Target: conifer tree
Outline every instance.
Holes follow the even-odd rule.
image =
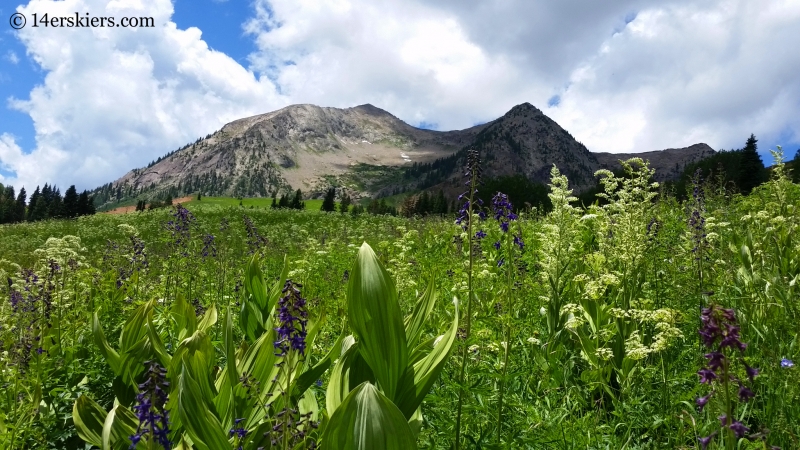
[[[36,217],[35,210],[35,206],[41,197],[41,193],[38,184],[30,199],[29,204],[26,221],[31,222],[41,220],[41,218]]]
[[[749,194],[754,188],[767,180],[768,175],[761,159],[757,152],[757,140],[753,133],[747,140],[742,152],[739,169],[739,174],[737,184],[743,194]]]
[[[32,219],[34,221],[46,220],[48,217],[48,205],[47,200],[44,195],[39,195],[34,201],[33,195],[29,204],[29,215]]]
[[[796,152],[792,161],[793,169],[792,180],[796,183],[800,183],[800,147]]]
[[[271,206],[271,209],[277,209],[278,207],[277,201],[276,194],[273,194]]]
[[[5,187],[5,190],[2,201],[0,204],[0,216],[2,216],[2,220],[0,223],[11,223],[13,220],[15,208],[15,191],[13,186],[10,185]]]
[[[297,209],[299,210],[304,208],[304,205],[302,199],[302,193],[300,189],[296,189],[295,195],[291,203],[290,207],[293,209]]]
[[[47,218],[58,218],[63,217],[63,199],[59,188],[53,186],[51,189],[51,193],[50,198],[48,204]]]
[[[331,212],[335,211],[335,188],[330,188],[326,193],[321,207],[321,211],[327,212]]]
[[[14,210],[13,221],[14,223],[23,221],[25,219],[26,205],[26,199],[27,195],[24,187],[23,186],[20,190],[15,203]]]
[[[64,195],[63,204],[63,216],[69,218],[73,218],[78,216],[78,194],[75,185],[71,185],[66,191]]]
[[[340,204],[339,211],[343,214],[347,213],[349,208],[352,201],[348,194],[344,194],[341,200]]]
[[[92,215],[96,213],[95,208],[93,200],[93,196],[90,196],[88,191],[84,190],[79,196],[78,200],[78,204],[77,208],[79,216],[88,215]],[[144,211],[146,201],[142,200],[142,207],[141,211]]]
[[[290,205],[290,201],[287,193],[285,193],[281,195],[281,196],[278,203],[278,207],[279,209],[288,208]]]

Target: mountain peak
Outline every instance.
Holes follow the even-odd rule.
[[[533,113],[537,113],[541,114],[543,112],[528,102],[523,103],[515,106],[510,110],[508,111],[507,115],[517,115],[521,113],[531,112]]]
[[[392,116],[392,114],[386,111],[371,104],[367,103],[368,104],[363,104],[352,108],[363,112],[370,115],[379,116]]]

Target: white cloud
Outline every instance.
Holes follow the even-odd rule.
[[[781,135],[800,140],[800,55],[791,44],[800,32],[800,3],[789,0],[676,0],[664,1],[638,0],[538,2],[523,0],[255,0],[254,18],[245,26],[259,50],[251,55],[246,69],[227,56],[207,48],[199,29],[178,30],[173,22],[171,1],[33,0],[20,13],[48,11],[51,16],[89,10],[93,16],[147,15],[156,18],[155,29],[24,29],[19,34],[29,54],[47,73],[44,84],[33,89],[28,100],[12,100],[13,107],[31,114],[36,127],[37,147],[31,155],[23,154],[7,134],[0,142],[0,159],[25,182],[81,183],[87,188],[107,182],[236,118],[271,111],[296,102],[344,108],[370,102],[412,124],[435,123],[442,130],[464,128],[499,117],[514,105],[527,101],[537,106],[594,151],[643,151],[705,142],[715,148],[740,147],[752,131],[764,145]]]
[[[19,63],[19,58],[15,52],[11,50],[9,50],[6,54],[5,59],[11,63],[15,65]]]
[[[91,188],[115,179],[130,170],[217,129],[229,121],[285,106],[287,101],[276,93],[271,82],[260,79],[226,55],[209,49],[197,28],[179,31],[170,19],[173,11],[169,0],[146,2],[87,0],[69,0],[61,2],[35,0],[17,10],[28,16],[46,11],[51,16],[71,16],[76,11],[87,11],[93,16],[153,16],[156,28],[62,28],[42,30],[28,27],[20,31],[20,37],[31,56],[47,73],[44,83],[34,88],[29,99],[10,99],[10,107],[30,114],[35,124],[37,145],[31,154],[20,153],[12,138],[6,134],[0,160],[18,175],[15,183],[30,185],[56,182],[62,185],[75,184],[82,188]]]

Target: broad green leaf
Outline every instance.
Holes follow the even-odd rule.
[[[72,415],[74,424],[78,434],[81,439],[90,444],[98,447],[102,447],[102,440],[103,424],[108,413],[103,409],[94,401],[85,395],[80,395],[76,400],[73,406],[73,411]]]
[[[231,386],[233,386],[239,382],[239,375],[236,366],[236,357],[235,348],[233,340],[232,320],[230,307],[228,307],[225,315],[223,331],[223,339],[224,351],[226,359],[226,365],[227,375]]]
[[[123,327],[120,337],[120,353],[126,353],[135,346],[139,345],[139,341],[147,335],[146,324],[148,318],[152,312],[152,302],[148,302],[139,306]]]
[[[265,328],[260,310],[255,302],[245,299],[242,303],[239,318],[239,323],[240,327],[244,333],[251,342],[256,340],[263,332]]]
[[[115,374],[120,375],[121,373],[121,358],[117,351],[112,348],[107,341],[99,322],[98,313],[94,311],[92,321],[92,332],[95,343],[98,347],[101,354],[107,362]]]
[[[429,354],[411,367],[404,380],[403,388],[396,403],[405,416],[410,420],[438,378],[452,350],[457,335],[459,311],[458,302],[454,298],[455,309],[450,329],[442,337]]]
[[[332,415],[323,435],[322,446],[328,450],[408,450],[417,448],[413,433],[406,419],[400,411],[392,402],[370,383],[366,382],[356,387],[347,397]]]
[[[352,388],[360,384],[365,381],[370,381],[374,382],[375,376],[359,352],[360,344],[355,342],[351,335],[344,339],[342,346],[343,353],[332,369],[331,374],[326,393],[326,407],[328,414],[333,414],[350,392]]]
[[[196,331],[197,325],[196,313],[194,307],[187,302],[184,295],[182,293],[178,293],[170,309],[171,314],[175,323],[175,334],[178,338],[179,341],[191,335]]]
[[[184,364],[179,378],[178,395],[178,413],[185,428],[195,447],[201,450],[213,450],[230,448],[230,444],[217,417],[212,412],[207,403],[203,400],[203,396],[197,383],[189,374],[185,367],[189,364]]]
[[[340,355],[343,340],[345,338],[343,330],[336,342],[333,345],[326,356],[322,359],[312,368],[301,374],[296,383],[292,397],[296,398],[301,395],[328,370]]]
[[[207,333],[216,323],[218,318],[218,314],[216,308],[213,303],[206,311],[197,326],[197,329]]]
[[[390,276],[368,244],[364,243],[360,249],[349,281],[347,298],[348,304],[348,317],[352,328],[359,340],[361,354],[376,376],[378,385],[388,398],[394,399],[401,379],[406,370],[408,359],[407,343],[395,286]]]
[[[245,295],[245,301],[252,301],[257,305],[259,310],[263,311],[267,308],[268,300],[266,286],[262,272],[259,267],[260,263],[257,253],[252,258],[247,265],[243,284]]]
[[[152,322],[151,318],[148,316],[147,323],[147,329],[149,338],[153,349],[160,363],[163,367],[170,367],[171,357],[165,347],[161,338]]]
[[[116,404],[108,414],[105,420],[102,432],[102,443],[101,448],[104,450],[121,450],[131,448],[130,436],[136,433],[139,423],[134,413],[122,405]],[[141,441],[136,446],[137,449],[145,449],[145,443]]]
[[[437,294],[435,290],[434,278],[431,278],[424,293],[417,302],[411,315],[406,318],[405,323],[405,331],[407,339],[407,347],[412,348],[416,346],[424,327],[426,321],[430,315],[436,302]]]

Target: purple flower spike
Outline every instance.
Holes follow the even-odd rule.
[[[730,426],[730,428],[735,434],[737,438],[741,438],[745,436],[745,435],[749,430],[749,428],[743,425],[741,422],[737,421],[733,421],[733,422]]]
[[[700,383],[703,384],[710,384],[712,380],[717,379],[717,375],[714,371],[707,369],[704,368],[697,372],[700,377]]]
[[[696,399],[696,403],[699,407],[699,411],[702,412],[705,406],[710,398],[713,394],[713,391],[704,397],[700,397]]]
[[[706,437],[700,438],[698,438],[702,450],[706,450],[708,446],[717,433],[718,432],[715,432],[710,435]]]
[[[728,423],[728,418],[726,414],[722,414],[722,415],[718,417],[718,418],[720,422],[723,427],[727,425]]]
[[[756,395],[750,389],[742,384],[739,385],[738,395],[740,400],[745,402],[753,398]]]
[[[709,360],[708,367],[712,370],[716,370],[722,367],[725,360],[724,354],[720,352],[712,352],[703,356]]]
[[[759,374],[759,369],[750,367],[750,366],[745,363],[745,369],[748,377],[751,382],[753,381],[755,377]]]

